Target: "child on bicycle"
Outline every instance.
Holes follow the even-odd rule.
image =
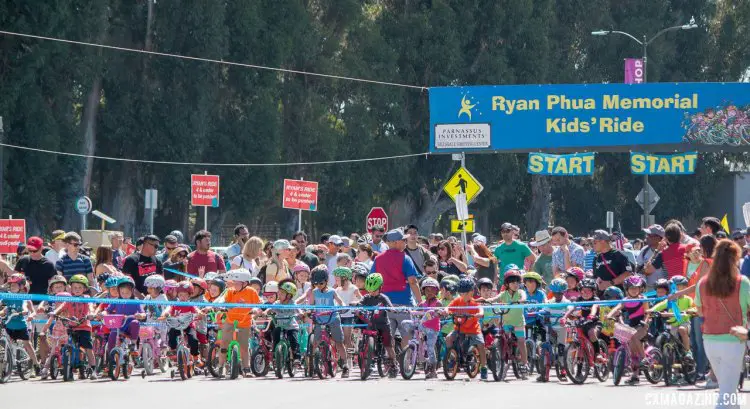
[[[443,307],[447,307],[455,298],[457,294],[456,289],[457,280],[455,281],[446,277],[440,282],[440,288],[439,299]],[[454,331],[454,327],[453,323],[450,319],[446,323],[441,326],[441,332],[444,338]]]
[[[29,329],[29,322],[33,319],[36,314],[32,303],[27,300],[20,300],[4,299],[2,303],[5,307],[0,312],[0,316],[5,321],[5,317],[15,313],[20,313],[9,320],[6,325],[6,331],[11,340],[16,341],[22,341],[25,349],[32,361],[33,365],[33,371],[30,377],[36,377],[40,371],[40,366],[36,356],[36,353],[30,339]],[[25,275],[21,273],[14,273],[9,276],[7,280],[10,293],[20,293],[26,286],[27,281]]]
[[[92,308],[92,304],[77,302],[64,302],[53,311],[53,316],[63,316],[73,320],[80,321],[78,325],[72,328],[72,336],[74,340],[80,348],[84,349],[90,366],[90,379],[95,380],[97,376],[95,368],[95,356],[93,351],[92,334],[92,328],[90,320],[93,316],[94,309]],[[72,296],[79,297],[88,298],[87,293],[89,289],[88,279],[85,275],[77,274],[70,278],[69,283]]]
[[[558,357],[563,357],[566,338],[566,328],[560,323],[561,317],[567,312],[568,306],[560,305],[570,302],[564,295],[567,290],[567,283],[565,279],[559,277],[553,279],[549,285],[549,289],[553,296],[548,302],[550,306],[543,308],[550,314],[551,328],[554,332],[556,336],[556,345]],[[562,381],[566,381],[566,370],[563,364],[560,377]],[[541,376],[536,381],[542,381]]]
[[[568,289],[564,295],[566,299],[571,300],[577,300],[580,296],[579,288],[579,284],[583,279],[585,275],[584,271],[579,267],[570,267],[564,275],[567,285]]]
[[[514,333],[516,337],[521,363],[521,371],[525,371],[528,364],[528,354],[525,343],[525,320],[523,310],[519,308],[510,309],[504,317],[503,324],[504,328]],[[495,297],[485,300],[491,303],[499,302],[501,304],[517,304],[526,302],[525,292],[520,289],[521,279],[522,275],[520,270],[516,269],[511,269],[506,271],[503,279],[505,290]]]
[[[357,288],[350,283],[354,272],[348,267],[337,267],[333,272],[339,284],[335,291],[345,304],[343,305],[350,305],[355,303],[362,298]],[[351,311],[341,312],[341,320],[343,325],[347,325],[343,327],[344,335],[344,343],[347,349],[353,350],[352,329],[350,325],[354,323],[354,315]],[[351,361],[347,364],[351,367]]]
[[[310,269],[308,265],[304,263],[301,263],[294,266],[292,270],[294,279],[294,283],[297,289],[299,294],[306,292],[311,286],[309,281],[310,275]]]
[[[389,360],[386,364],[388,368],[388,378],[396,378],[396,357],[391,330],[389,323],[388,311],[384,309],[373,310],[369,323],[361,321],[369,325],[369,329],[378,331]],[[368,292],[359,302],[353,305],[360,305],[366,307],[393,307],[392,303],[388,297],[380,292],[383,282],[383,278],[381,274],[377,273],[372,273],[368,275],[365,283],[365,287]]]
[[[437,280],[428,277],[421,281],[421,292],[425,296],[425,300],[420,303],[418,307],[430,308],[422,311],[423,314],[419,322],[408,320],[403,321],[401,325],[405,332],[411,334],[415,328],[419,328],[426,337],[425,347],[428,357],[425,369],[425,379],[429,379],[436,378],[437,362],[435,347],[440,329],[440,315],[443,305],[437,297],[440,286]]]
[[[234,330],[234,324],[236,321],[238,330],[237,339],[240,344],[240,352],[243,369],[243,373],[250,372],[248,352],[248,343],[251,335],[252,317],[253,312],[260,312],[256,309],[236,307],[228,309],[226,313],[226,318],[222,325],[222,332],[225,334],[231,334]],[[260,304],[261,300],[255,289],[250,286],[250,282],[253,277],[250,271],[243,268],[227,272],[225,276],[227,281],[228,287],[223,296],[214,302],[219,303],[252,304]],[[225,336],[221,340],[221,348],[219,356],[219,375],[223,376],[223,369],[225,365],[228,345],[233,337]]]
[[[226,288],[226,284],[224,280],[217,275],[207,279],[208,289],[204,296],[204,301],[210,303],[215,302],[224,292]]]
[[[273,343],[274,347],[280,340],[282,336],[286,337],[290,346],[293,358],[296,362],[300,357],[300,351],[298,339],[299,325],[297,318],[301,314],[301,310],[294,308],[272,308],[268,310],[272,310],[275,315],[275,320],[276,324],[273,330]],[[297,293],[297,287],[292,279],[286,279],[279,282],[278,300],[274,303],[278,305],[292,306],[295,305],[294,300]]]
[[[599,305],[593,304],[594,305],[574,306],[570,306],[563,318],[563,324],[571,315],[575,315],[585,320],[582,329],[585,334],[587,334],[589,340],[593,344],[594,352],[598,359],[607,359],[600,355],[605,351],[601,351],[598,340],[599,328],[598,311]],[[579,302],[589,302],[600,301],[595,295],[597,287],[596,281],[592,278],[587,277],[581,280],[579,284],[580,290],[580,296],[574,301]]]
[[[182,331],[172,328],[168,332],[168,345],[170,349],[170,355],[175,357],[178,344],[178,338],[184,334],[187,338],[189,349],[194,361],[200,363],[200,354],[199,343],[195,327],[194,320],[186,329]],[[168,317],[177,317],[184,314],[194,314],[193,319],[200,319],[202,315],[201,311],[195,306],[186,306],[170,305],[165,308],[159,319],[164,321]],[[188,302],[193,290],[192,285],[187,281],[182,281],[176,284],[177,301]]]
[[[475,289],[475,285],[473,279],[467,277],[459,280],[456,289],[458,296],[449,305],[446,309],[447,314],[468,316],[446,339],[446,343],[448,348],[452,347],[458,332],[463,333],[468,341],[468,346],[476,346],[479,353],[481,379],[487,380],[486,355],[479,319],[483,317],[483,310],[478,302],[473,298]],[[475,308],[462,308],[464,307],[477,307]]]
[[[328,284],[328,270],[326,266],[322,264],[312,269],[311,276],[312,288],[304,293],[302,297],[297,300],[297,304],[307,303],[311,305],[332,307],[336,305],[344,305],[343,301]],[[322,326],[328,326],[339,355],[345,364],[342,368],[342,378],[348,378],[349,374],[349,368],[346,364],[348,361],[348,354],[343,344],[344,336],[341,324],[341,320],[336,311],[329,311],[334,316],[327,320],[316,317],[314,328],[314,338],[319,339],[321,335]]]
[[[47,301],[43,301],[37,306],[36,315],[38,320],[46,322],[40,327],[38,347],[40,356],[40,363],[43,365],[46,361],[51,351],[52,351],[49,338],[47,338],[47,329],[52,328],[54,333],[56,333],[61,337],[67,335],[62,325],[54,327],[53,322],[49,318],[49,314],[54,311],[58,303]],[[48,283],[48,294],[54,296],[65,292],[67,285],[67,281],[64,276],[56,275],[51,278]],[[42,379],[46,379],[48,374],[46,368],[42,368]],[[45,324],[49,321],[50,325]]]
[[[622,323],[631,327],[637,330],[635,334],[630,338],[629,345],[632,355],[632,363],[633,368],[631,380],[626,381],[626,384],[632,385],[639,384],[638,371],[640,358],[645,357],[645,353],[642,343],[642,339],[647,335],[648,323],[648,317],[646,313],[646,303],[637,301],[632,302],[624,302],[614,307],[607,316],[608,319],[614,319],[619,312]],[[624,300],[640,300],[644,298],[642,294],[646,286],[645,280],[639,275],[633,275],[625,279],[623,283],[626,292]]]
[[[147,294],[144,298],[144,300],[151,300],[163,302],[168,300],[168,299],[163,290],[166,284],[164,277],[158,274],[154,274],[149,276],[145,279],[144,284],[147,289]],[[145,305],[144,310],[150,320],[158,319],[164,311],[166,305]],[[164,344],[167,339],[167,329],[164,325],[160,325],[155,328],[155,330]],[[162,347],[166,347],[165,343]]]
[[[177,290],[178,284],[176,280],[170,279],[165,281],[164,290],[164,292],[168,301],[173,301],[177,300]]]
[[[614,327],[615,323],[614,319],[608,319],[607,317],[614,307],[612,304],[603,304],[598,307],[599,313],[599,318],[601,326],[600,331],[600,336],[608,343],[614,335]],[[620,300],[624,298],[624,292],[618,287],[614,286],[610,286],[603,292],[602,296],[603,300],[611,301],[614,300]]]
[[[677,309],[680,313],[679,320],[668,311],[669,316],[666,322],[670,327],[671,332],[681,340],[687,357],[692,358],[692,353],[690,347],[690,315],[698,312],[692,298],[686,295],[682,295],[674,301]],[[663,279],[658,280],[656,284],[657,289],[666,287],[667,296],[673,283],[678,291],[682,290],[688,286],[688,281],[684,276],[676,275],[671,278],[670,281]],[[664,311],[669,307],[669,300],[665,300],[658,303],[648,310],[647,313]]]
[[[136,343],[138,339],[140,327],[139,320],[145,320],[146,316],[142,305],[136,304],[116,304],[110,304],[102,315],[122,315],[127,316],[119,332],[132,340],[131,348],[135,349]],[[120,278],[117,288],[121,299],[136,299],[134,294],[135,286],[134,280],[129,276],[125,276]],[[109,351],[114,348],[117,341],[117,331],[111,331],[108,337],[105,353],[105,356],[109,356]]]
[[[540,274],[532,271],[528,271],[522,277],[526,295],[527,302],[539,304],[544,304],[547,298],[541,289],[544,283],[544,282]],[[546,335],[546,329],[536,314],[541,309],[537,308],[524,308],[524,317],[526,324],[527,334],[531,337],[533,329],[538,324],[542,339],[544,339]]]
[[[278,282],[274,281],[268,281],[265,285],[263,289],[263,297],[262,299],[264,304],[272,304],[276,302],[278,298]]]
[[[365,281],[370,272],[366,265],[361,263],[355,263],[352,268],[353,276],[353,284],[358,290],[362,297],[368,293],[365,288]]]

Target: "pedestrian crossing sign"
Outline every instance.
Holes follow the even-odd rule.
[[[483,187],[473,175],[464,167],[460,167],[453,175],[443,187],[444,192],[453,200],[455,201],[458,194],[462,193],[466,194],[467,203],[471,203],[482,191]]]
[[[454,233],[463,233],[461,232],[471,233],[475,231],[475,224],[473,218],[468,220],[451,220],[451,232]]]

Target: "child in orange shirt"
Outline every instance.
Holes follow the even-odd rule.
[[[249,285],[252,278],[251,273],[246,269],[239,269],[230,271],[226,275],[228,287],[223,296],[214,301],[217,303],[261,304],[261,300],[256,290]],[[252,312],[259,312],[250,308],[229,308],[226,314],[222,327],[223,334],[231,334],[234,330],[234,323],[237,322],[238,331],[237,338],[240,345],[240,350],[244,373],[250,372],[248,354],[248,342],[251,334],[250,331],[252,324]],[[226,355],[228,343],[234,337],[228,336],[224,336],[221,340],[221,351],[219,355],[219,372],[221,377],[226,361]]]
[[[448,314],[462,316],[466,316],[463,321],[457,327],[445,340],[449,349],[452,346],[457,335],[457,331],[465,335],[468,340],[469,347],[475,345],[479,353],[481,378],[487,380],[486,356],[484,343],[478,318],[483,317],[483,310],[479,307],[479,303],[473,299],[475,285],[473,280],[469,278],[460,279],[457,285],[457,291],[459,294],[448,306],[446,310]],[[476,306],[478,308],[454,308],[457,307],[468,307],[472,307]]]

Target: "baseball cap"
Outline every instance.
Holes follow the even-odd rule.
[[[118,232],[110,232],[108,235],[109,239],[111,240],[111,239],[116,237],[122,239],[123,237],[123,236],[122,232],[116,231]]]
[[[661,237],[665,237],[665,230],[662,226],[658,224],[654,224],[647,227],[642,231],[648,235],[657,235]]]
[[[593,236],[593,240],[602,240],[609,241],[611,240],[611,236],[607,231],[599,229],[599,230],[594,231]]]
[[[143,237],[143,241],[149,241],[156,242],[157,244],[161,241],[159,237],[155,235],[151,234]]]
[[[510,230],[514,229],[513,228],[513,226],[511,223],[507,222],[506,222],[502,224],[500,228],[501,231]]]
[[[178,240],[176,236],[170,234],[170,235],[165,236],[164,241],[166,243],[177,244],[178,242]]]
[[[487,238],[484,236],[480,234],[475,234],[477,235],[473,235],[472,240],[474,242],[485,244],[487,243]]]
[[[551,240],[551,236],[547,230],[540,230],[535,233],[535,240],[532,242],[528,244],[535,247],[537,246],[541,246],[547,243]]]
[[[284,239],[279,239],[281,240],[276,240],[273,244],[273,248],[276,250],[280,250],[291,249],[293,248],[288,240]],[[339,241],[341,240],[339,236]]]
[[[744,233],[743,231],[738,229],[732,232],[731,237],[734,240],[744,238]]]
[[[337,235],[331,235],[328,240],[327,242],[329,243],[333,243],[335,245],[342,245],[343,243],[343,241],[341,237]]]
[[[395,229],[388,231],[384,236],[384,240],[387,242],[393,242],[400,241],[405,239],[410,236],[406,234],[405,234],[403,230],[401,229]]]
[[[31,236],[33,237],[29,237],[26,243],[26,247],[29,251],[33,252],[37,251],[43,247],[44,245],[43,241],[40,237],[36,236]]]

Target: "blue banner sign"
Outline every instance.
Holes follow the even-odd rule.
[[[594,148],[598,151],[623,150],[630,146],[687,144],[744,147],[750,146],[750,83],[649,83],[633,85],[626,84],[479,86],[430,88],[430,152],[509,151],[522,150]]]
[[[589,175],[593,174],[595,153],[585,153],[558,155],[539,153],[529,153],[527,169],[529,174],[564,176],[574,176]]]
[[[630,156],[630,161],[631,173],[638,175],[682,175],[694,173],[697,161],[697,152],[691,152],[668,155],[660,155],[645,153],[632,152]]]

